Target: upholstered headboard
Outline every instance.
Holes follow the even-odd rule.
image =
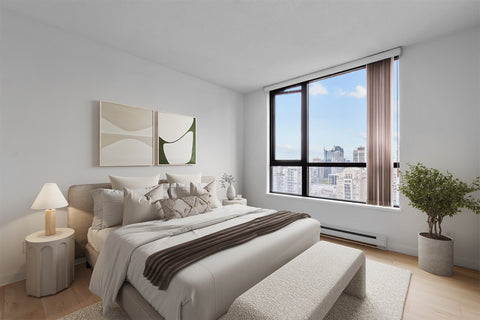
[[[92,225],[93,215],[93,199],[91,195],[92,190],[99,188],[111,189],[111,184],[107,183],[101,183],[97,184],[87,184],[70,186],[68,193],[68,200],[69,206],[67,207],[68,219],[68,227],[75,229],[75,257],[77,258],[85,256],[85,246],[87,242],[87,236],[88,228]]]
[[[85,246],[87,243],[87,236],[88,228],[91,226],[93,218],[93,199],[91,195],[91,191],[98,188],[102,188],[111,189],[111,183],[99,183],[97,184],[93,184],[73,185],[69,187],[68,194],[68,200],[69,206],[67,207],[68,219],[68,227],[75,230],[75,258],[85,257]],[[202,182],[207,183],[215,180],[215,177],[211,176],[202,176]],[[167,183],[167,180],[161,179],[159,183]]]

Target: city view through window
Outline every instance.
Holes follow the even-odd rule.
[[[360,202],[366,202],[367,192],[367,170],[366,166],[367,124],[366,68],[309,83],[308,88],[308,141],[307,196]],[[277,160],[299,160],[301,153],[301,92],[275,96],[275,155]],[[272,166],[271,190],[275,192],[302,195],[302,166]],[[398,92],[397,88],[398,60],[394,66],[394,98],[392,126],[392,162],[398,162]],[[399,193],[395,190],[398,183],[397,170],[392,168],[392,205],[398,206]],[[350,163],[343,168],[340,163]],[[335,167],[329,164],[335,162]]]

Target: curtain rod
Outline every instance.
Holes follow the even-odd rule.
[[[284,87],[311,80],[319,78],[332,74],[351,69],[371,63],[393,57],[400,56],[402,51],[401,46],[396,48],[392,49],[375,54],[359,59],[335,66],[294,78],[264,87],[264,91],[267,92]]]

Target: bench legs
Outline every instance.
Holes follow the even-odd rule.
[[[363,263],[359,269],[345,289],[344,293],[354,296],[358,298],[364,298],[366,295],[366,271],[365,262],[363,262]]]

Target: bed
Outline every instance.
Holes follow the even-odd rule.
[[[120,275],[122,280],[115,298],[117,303],[134,319],[217,319],[225,313],[232,302],[245,291],[308,248],[319,240],[320,223],[312,218],[299,220],[278,231],[259,237],[233,248],[216,253],[189,266],[178,273],[172,280],[167,290],[160,290],[152,285],[142,274],[145,260],[150,254],[167,247],[273,212],[272,210],[237,205],[221,207],[207,214],[168,221],[170,225],[161,221],[147,222],[128,226],[129,230],[116,228],[95,234],[89,231],[93,217],[93,202],[90,192],[98,188],[112,188],[108,183],[70,186],[68,194],[68,225],[75,230],[76,258],[86,257],[87,264],[97,268],[96,273],[117,273],[116,268],[121,269],[120,265],[113,264],[108,268],[106,261],[112,261],[113,257],[107,257],[115,249],[111,246],[104,247],[107,236],[112,233],[117,237],[122,231],[137,232],[139,238],[146,237],[149,233],[144,230],[155,228],[171,228],[172,223],[184,232],[135,246],[125,259],[125,276]],[[104,257],[102,264],[97,265],[99,249]],[[120,244],[120,240],[111,242],[118,243],[117,248],[128,247],[128,244]],[[202,182],[213,181],[214,177],[202,177]],[[203,228],[191,227],[203,223]]]

